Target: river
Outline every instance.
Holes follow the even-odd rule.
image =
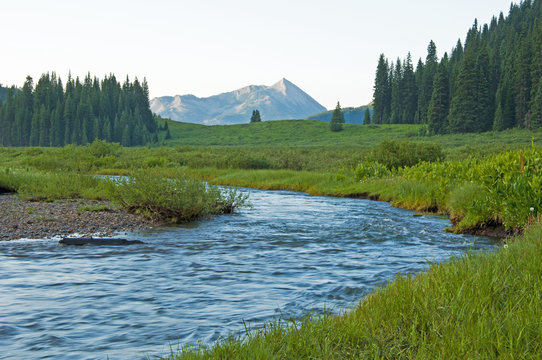
[[[428,268],[428,262],[440,262],[469,250],[492,249],[496,243],[488,238],[446,233],[442,230],[450,224],[446,218],[434,216],[413,217],[413,212],[392,207],[387,203],[366,200],[309,196],[303,193],[244,189],[250,196],[251,208],[244,208],[231,215],[218,216],[184,226],[161,228],[130,234],[124,237],[145,241],[141,245],[100,247],[94,246],[73,247],[57,245],[57,240],[18,240],[0,243],[0,359],[144,359],[169,353],[169,349],[199,341],[211,343],[231,332],[244,330],[243,321],[252,328],[277,317],[299,317],[309,312],[340,311],[353,306],[366,294],[399,273],[415,273]]]

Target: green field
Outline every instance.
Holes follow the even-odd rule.
[[[414,277],[399,277],[367,297],[354,309],[339,316],[307,317],[288,324],[272,323],[246,337],[233,336],[211,347],[190,348],[172,357],[185,359],[200,358],[284,359],[297,358],[353,359],[362,358],[508,358],[538,358],[542,356],[540,310],[542,273],[540,268],[542,195],[542,152],[540,148],[542,133],[516,129],[478,134],[461,134],[426,137],[417,125],[346,125],[344,132],[332,133],[326,122],[294,120],[238,125],[205,127],[198,125],[167,122],[173,138],[160,147],[128,148],[100,141],[84,146],[67,146],[63,148],[0,148],[0,189],[16,190],[26,196],[48,199],[67,197],[104,197],[116,200],[127,208],[147,206],[149,201],[155,201],[160,209],[168,208],[178,195],[176,206],[192,218],[188,211],[202,188],[186,179],[196,178],[213,184],[296,190],[320,195],[372,197],[388,201],[396,206],[451,215],[461,231],[497,225],[512,233],[526,234],[510,242],[509,248],[486,254],[468,254],[463,258],[432,265],[429,271]],[[135,175],[141,179],[140,186],[127,182],[122,190],[94,180],[86,174],[116,174]],[[183,200],[183,194],[171,192],[157,199],[153,198],[171,185],[154,179],[178,178],[180,183],[189,185],[189,196]],[[203,215],[222,212],[212,204],[222,203],[217,192],[211,195]],[[165,218],[178,218],[175,214],[166,214]],[[230,201],[235,204],[237,200],[232,194]]]
[[[442,135],[436,136],[422,136],[423,130],[422,125],[363,125],[345,124],[343,132],[330,132],[328,122],[313,120],[287,120],[235,125],[228,125],[208,126],[176,122],[168,120],[168,125],[173,139],[165,141],[165,145],[169,146],[186,145],[194,146],[263,147],[286,147],[290,148],[309,147],[330,147],[366,149],[376,145],[382,140],[391,138],[400,139],[408,139],[413,141],[436,142],[448,151],[463,146],[471,146],[475,149],[484,149],[490,147],[495,149],[514,148],[529,145],[533,134],[538,145],[542,143],[542,128],[535,132],[522,129],[515,129],[499,132]],[[159,120],[159,124],[163,125],[164,120]]]

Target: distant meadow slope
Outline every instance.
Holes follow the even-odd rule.
[[[345,124],[365,124],[365,113],[367,108],[369,108],[370,114],[372,117],[373,113],[372,106],[362,106],[358,107],[347,107],[342,109],[345,119]],[[324,112],[311,115],[305,118],[308,120],[312,120],[331,121],[333,110],[329,110]]]
[[[519,129],[510,129],[505,131],[467,134],[452,134],[429,136],[425,136],[422,125],[407,124],[381,125],[373,124],[367,125],[345,124],[344,130],[340,132],[330,132],[329,123],[317,120],[294,120],[272,121],[221,126],[212,126],[175,122],[170,120],[158,119],[158,124],[162,129],[166,123],[171,135],[171,139],[161,141],[164,146],[217,146],[240,147],[327,147],[367,149],[378,144],[385,139],[407,139],[411,141],[432,142],[438,143],[443,147],[445,152],[452,153],[463,147],[468,147],[471,154],[489,149],[493,150],[515,149],[529,145],[533,136],[536,144],[542,141],[542,129],[535,131]]]

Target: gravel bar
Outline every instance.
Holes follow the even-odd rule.
[[[130,214],[116,208],[108,201],[82,200],[63,200],[52,202],[33,202],[21,200],[18,196],[11,194],[6,195],[0,195],[0,241],[23,238],[34,239],[46,239],[61,236],[68,236],[77,234],[77,236],[110,236],[125,232],[151,228],[158,224],[142,216]],[[85,206],[91,209],[102,209],[99,211],[84,210]]]

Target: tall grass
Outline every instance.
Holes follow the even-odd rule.
[[[139,213],[153,219],[177,223],[189,221],[214,214],[230,213],[236,208],[245,204],[247,198],[234,189],[224,190],[217,187],[208,185],[198,180],[186,178],[178,171],[169,173],[169,177],[165,177],[160,173],[149,171],[142,171],[134,172],[132,176],[116,180],[70,172],[44,172],[32,170],[20,170],[4,169],[0,174],[0,189],[17,193],[26,200],[37,201],[52,201],[62,199],[95,199],[110,200],[128,212]]]
[[[44,172],[27,169],[25,170],[7,168],[0,172],[0,187],[10,191],[15,192],[27,199],[35,201],[44,200],[73,199],[77,198],[92,199],[104,199],[108,198],[108,189],[107,180],[70,172]]]

